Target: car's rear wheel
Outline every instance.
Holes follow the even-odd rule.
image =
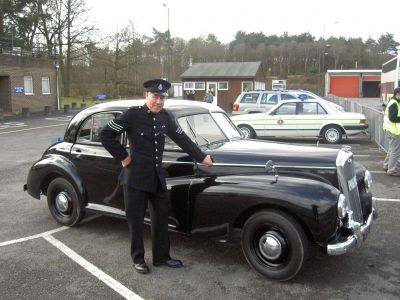
[[[334,125],[330,125],[326,127],[325,127],[323,131],[323,138],[325,142],[331,144],[335,144],[340,142],[342,138],[342,131],[340,127]]]
[[[245,224],[242,233],[242,249],[249,264],[255,271],[268,278],[281,281],[285,281],[291,279],[300,271],[307,256],[308,250],[308,240],[301,226],[289,215],[279,211],[271,210],[269,211],[261,211],[252,216]]]
[[[47,191],[47,200],[49,209],[52,215],[56,221],[64,225],[69,226],[73,226],[80,222],[84,216],[85,212],[81,198],[72,184],[67,180],[63,178],[57,178],[50,182]]]
[[[249,138],[251,139],[255,138],[256,135],[254,129],[251,127],[247,125],[238,125],[239,129],[241,130],[243,134],[245,139]]]

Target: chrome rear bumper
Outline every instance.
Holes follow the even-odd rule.
[[[368,217],[367,222],[363,225],[357,222],[351,222],[347,227],[352,230],[353,234],[347,237],[345,241],[334,244],[327,244],[327,255],[341,255],[349,252],[355,249],[360,247],[368,235],[370,231],[371,226],[373,222],[377,217],[377,212],[375,204],[375,198],[373,198],[373,207],[371,212]]]

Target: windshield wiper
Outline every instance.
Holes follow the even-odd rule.
[[[203,139],[205,142],[206,140],[206,145],[204,146],[208,147],[211,144],[209,140],[203,136],[201,135],[196,134],[195,130],[194,129],[190,123],[188,119],[186,119],[186,121],[190,131],[194,138],[194,142],[198,145],[199,145],[197,141],[198,136],[199,137]]]
[[[196,138],[197,140],[197,136],[192,126],[187,118],[186,117],[186,122],[188,126],[190,131],[194,138],[194,142],[195,142],[197,146],[198,144]]]

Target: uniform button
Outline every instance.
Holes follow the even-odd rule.
[[[156,167],[158,167],[158,164],[156,164]]]
[[[153,121],[156,121],[156,118],[153,117]]]
[[[153,126],[154,130],[156,127],[157,126]]]
[[[157,144],[157,141],[155,141],[155,144]]]
[[[154,157],[157,159],[158,159],[158,156]]]
[[[143,132],[141,134],[143,137]]]
[[[155,136],[157,136],[156,132],[154,135]]]
[[[155,151],[158,152],[158,149],[156,147]]]

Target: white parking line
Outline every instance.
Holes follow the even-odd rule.
[[[0,243],[0,247],[8,245],[22,242],[38,238],[44,237],[63,230],[69,229],[69,227],[63,226],[64,227],[57,228],[49,231],[34,235],[26,237],[8,241]]]
[[[396,199],[384,198],[376,198],[377,201],[388,202],[400,202],[400,199]]]
[[[45,239],[82,267],[107,285],[126,299],[144,299],[139,296],[120,283],[88,261],[64,244],[50,235],[44,237]]]
[[[27,126],[27,124],[20,122],[11,122],[1,123],[0,121],[0,130],[7,129],[7,128],[11,128]]]
[[[18,130],[3,132],[0,133],[0,135],[1,135],[9,133],[13,133],[17,132],[28,131],[39,129],[54,127],[60,126],[64,126],[68,124],[69,123],[65,123],[61,124],[57,124],[55,125],[43,126],[30,128]]]
[[[64,122],[67,121],[67,122],[71,120],[73,116],[71,115],[67,115],[69,116],[57,117],[51,117],[45,118],[45,120],[50,121],[60,121]]]

